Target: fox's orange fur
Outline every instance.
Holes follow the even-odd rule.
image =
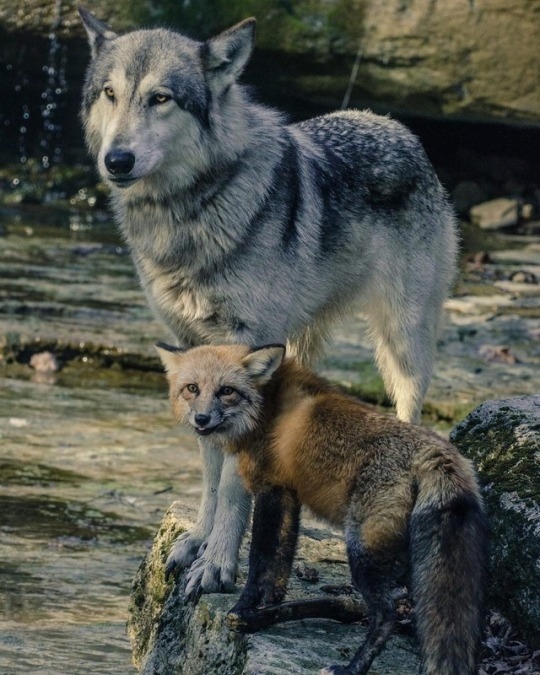
[[[213,433],[223,438],[224,450],[238,455],[240,473],[256,497],[249,581],[233,612],[239,613],[283,599],[296,541],[300,503],[308,506],[318,516],[344,528],[353,580],[372,609],[371,634],[348,666],[325,669],[326,673],[365,673],[387,637],[393,619],[388,586],[397,556],[409,553],[424,673],[431,675],[472,675],[480,631],[485,555],[485,529],[481,500],[473,466],[455,447],[427,429],[399,421],[351,398],[291,359],[282,361],[284,349],[276,345],[256,350],[238,345],[198,347],[187,352],[160,352],[168,372],[172,405],[177,419],[191,422],[200,433]],[[194,385],[199,393],[186,395],[186,386]],[[208,429],[193,422],[205,418]]]

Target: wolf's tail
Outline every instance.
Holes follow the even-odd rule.
[[[418,494],[410,523],[413,594],[415,601],[417,630],[421,649],[423,675],[474,675],[477,671],[475,665],[483,625],[483,602],[486,572],[486,548],[487,530],[481,497],[471,463],[451,448],[434,448],[422,455],[417,467]]]

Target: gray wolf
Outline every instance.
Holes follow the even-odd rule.
[[[472,463],[459,454],[456,448],[429,430],[390,417],[346,395],[292,359],[283,360],[285,347],[276,345],[253,349],[244,345],[204,346],[185,351],[159,348],[169,381],[171,402],[176,419],[201,433],[217,435],[225,451],[238,457],[239,470],[255,500],[248,580],[230,616],[240,628],[243,618],[252,620],[257,608],[275,605],[284,599],[297,540],[301,504],[307,505],[314,514],[344,529],[352,580],[369,607],[369,635],[348,666],[329,666],[320,672],[356,675],[366,673],[391,632],[395,610],[390,586],[395,573],[396,558],[409,558],[423,673],[427,675],[473,675],[481,632],[486,553],[486,528],[481,497]]]
[[[377,361],[390,396],[395,400],[398,418],[417,421],[431,374],[439,316],[454,273],[456,242],[454,218],[445,195],[418,140],[398,122],[366,112],[348,110],[289,125],[280,113],[253,102],[238,80],[253,50],[255,22],[252,18],[203,43],[165,29],[140,30],[119,36],[86,10],[80,10],[92,51],[83,89],[82,117],[88,146],[111,193],[112,209],[131,254],[149,303],[177,344],[242,343],[252,345],[274,342],[287,343],[291,353],[307,364],[321,352],[331,327],[356,302],[368,319]],[[203,462],[203,493],[197,522],[192,532],[181,537],[170,553],[169,570],[190,566],[191,583],[208,592],[233,589],[238,550],[250,511],[251,500],[237,474],[234,456],[223,457],[211,436],[199,438]]]

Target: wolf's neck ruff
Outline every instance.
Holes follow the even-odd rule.
[[[154,264],[166,270],[182,268],[188,273],[200,274],[209,268],[228,266],[248,246],[271,213],[269,202],[296,152],[294,141],[285,127],[279,123],[269,128],[268,122],[262,121],[256,125],[252,114],[250,123],[245,125],[241,147],[233,157],[230,150],[220,152],[220,142],[206,141],[211,148],[212,162],[204,169],[191,175],[189,183],[184,175],[181,182],[161,170],[158,175],[143,178],[130,189],[113,188],[112,203],[116,218],[129,245],[134,251],[143,250],[145,256],[149,256]],[[260,117],[264,118],[267,110],[260,108]],[[227,140],[234,145],[234,137]],[[246,173],[247,165],[253,169]]]

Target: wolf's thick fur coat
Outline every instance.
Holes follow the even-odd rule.
[[[110,187],[113,212],[129,248],[150,305],[179,344],[287,342],[290,352],[307,363],[320,353],[333,323],[355,303],[367,318],[378,365],[400,419],[417,421],[432,370],[439,314],[454,274],[456,247],[455,221],[445,194],[417,138],[398,122],[366,111],[339,112],[291,125],[279,113],[253,102],[238,80],[252,52],[255,21],[251,18],[202,44],[167,29],[140,30],[119,36],[86,10],[80,10],[93,53],[84,84],[82,112],[87,142],[100,173]],[[239,545],[251,503],[237,476],[233,458],[224,458],[210,439],[200,439],[204,468],[202,501],[195,530],[181,539],[171,555],[171,564],[186,566],[199,559],[191,569],[192,583],[207,591],[232,589]]]

